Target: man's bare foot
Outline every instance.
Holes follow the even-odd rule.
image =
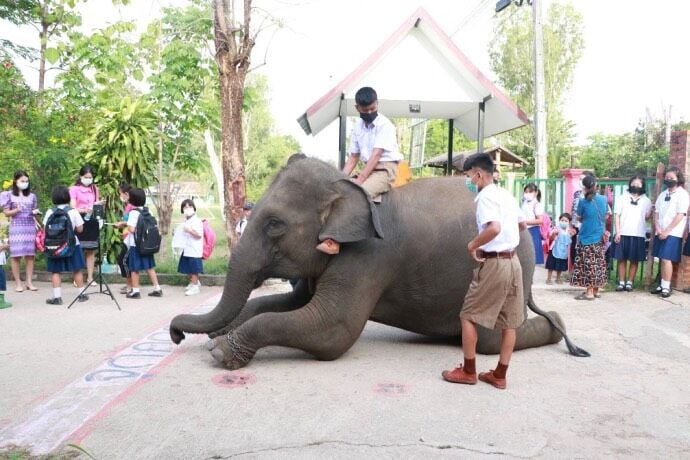
[[[318,245],[317,244],[316,249],[327,254],[334,255],[339,253],[340,247],[339,243],[329,238],[323,241]]]

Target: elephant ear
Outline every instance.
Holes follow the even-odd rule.
[[[358,185],[347,179],[342,179],[335,182],[336,195],[325,212],[324,219],[324,225],[319,236],[320,241],[330,238],[341,243],[353,242],[374,237],[383,238],[383,233],[379,219],[378,211],[366,192]]]

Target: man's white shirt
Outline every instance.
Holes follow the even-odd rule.
[[[395,128],[390,119],[379,113],[375,120],[368,127],[362,119],[358,119],[352,132],[350,153],[360,155],[360,160],[367,163],[371,157],[372,153],[375,148],[379,148],[384,149],[379,161],[401,161],[404,157],[399,151]]]
[[[516,200],[509,192],[490,183],[480,191],[475,198],[476,208],[476,220],[479,234],[491,222],[500,222],[501,232],[493,240],[480,247],[484,252],[502,252],[514,250],[518,246],[520,239],[518,223],[524,221],[525,217]]]

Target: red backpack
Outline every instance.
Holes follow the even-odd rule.
[[[209,259],[215,247],[216,241],[216,235],[214,231],[210,226],[207,219],[202,219],[203,227],[203,246],[202,259],[207,260]]]

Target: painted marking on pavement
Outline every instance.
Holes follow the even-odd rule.
[[[172,343],[169,337],[169,322],[142,339],[131,344],[108,358],[96,368],[66,386],[31,409],[28,416],[0,430],[0,448],[11,445],[31,446],[33,454],[46,454],[52,452],[69,438],[77,442],[89,435],[95,422],[106,416],[110,409],[124,400],[159,371],[180,355],[180,349]],[[217,294],[203,303],[200,307],[193,309],[190,313],[199,314],[211,310],[217,303],[222,294]],[[186,338],[190,342],[203,340],[201,334]]]
[[[232,371],[216,375],[212,378],[212,382],[216,385],[221,387],[232,388],[244,387],[256,383],[256,376],[252,373]]]
[[[375,385],[373,391],[378,394],[388,396],[398,396],[407,394],[409,391],[409,385],[402,384],[390,382],[382,382]]]

